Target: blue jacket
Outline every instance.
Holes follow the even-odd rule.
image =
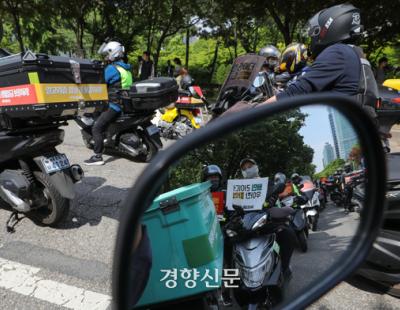
[[[356,96],[359,90],[359,83],[361,71],[361,63],[359,58],[355,51],[348,45],[339,43],[328,47],[321,52],[308,70],[293,83],[282,92],[277,95],[278,100],[282,98],[315,92],[329,91],[350,96]]]
[[[121,79],[119,71],[116,69],[115,65],[117,65],[129,71],[131,70],[131,65],[125,63],[121,61],[117,61],[108,65],[105,69],[104,73],[105,77],[105,81],[107,84],[109,88],[120,82]],[[119,105],[111,102],[109,102],[109,107],[118,112],[121,112],[121,109]]]

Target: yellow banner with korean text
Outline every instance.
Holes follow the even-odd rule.
[[[61,103],[66,102],[89,101],[104,101],[108,100],[107,84],[61,84],[43,83],[41,84],[34,84],[37,99],[37,103]]]

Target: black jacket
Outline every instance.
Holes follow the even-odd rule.
[[[278,100],[282,98],[315,92],[329,91],[350,96],[354,96],[358,94],[361,69],[361,60],[351,46],[344,44],[338,43],[324,49],[318,56],[306,73],[297,79],[297,81],[290,85],[281,93],[277,95]]]

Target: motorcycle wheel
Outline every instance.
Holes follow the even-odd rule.
[[[92,150],[94,148],[93,144],[90,143],[91,139],[90,136],[89,136],[83,132],[81,132],[82,138],[83,141],[85,146],[89,149]]]
[[[189,134],[192,133],[192,132],[194,129],[191,122],[187,117],[183,116],[180,116],[176,119],[175,123],[181,123],[187,126],[187,127],[191,129],[184,134],[182,134],[178,132],[176,132],[176,136],[179,140],[180,139]]]
[[[57,189],[54,187],[49,178],[48,175],[41,172],[33,172],[35,177],[38,182],[38,187],[42,190],[44,195],[47,199],[48,203],[46,207],[42,207],[30,212],[30,215],[33,220],[39,224],[47,226],[55,226],[67,216],[69,209],[69,200],[61,196]]]
[[[304,230],[303,230],[297,234],[298,240],[299,245],[302,252],[307,252],[308,248],[306,235]]]
[[[145,154],[141,154],[136,157],[137,160],[143,162],[150,162],[153,157],[157,154],[158,150],[157,148],[147,136],[143,134],[141,138],[143,139],[143,143],[144,143],[147,149],[147,153]]]
[[[317,231],[318,218],[318,214],[317,216],[313,217],[312,224],[312,228],[311,226],[312,231],[315,231],[313,232]]]

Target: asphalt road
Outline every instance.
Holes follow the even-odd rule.
[[[10,214],[7,210],[0,210],[0,225],[4,225],[0,235],[0,309],[110,309],[110,280],[112,257],[121,204],[129,189],[147,164],[133,162],[123,159],[106,156],[107,165],[99,167],[84,167],[85,179],[75,186],[76,197],[71,206],[70,214],[64,223],[57,229],[36,226],[28,219],[23,219],[16,227],[15,234],[6,233],[5,224]],[[326,227],[325,231],[313,233],[310,237],[310,249],[308,254],[296,253],[292,264],[296,271],[288,289],[289,297],[304,287],[304,281],[312,281],[314,277],[321,276],[324,269],[336,259],[347,245],[353,231],[351,227],[357,222],[353,215],[346,217],[334,208],[327,208],[321,220],[321,228]],[[400,309],[398,300],[391,297],[374,292],[363,291],[350,284],[342,283],[309,309]],[[77,126],[72,123],[66,130],[65,143],[57,149],[61,152],[67,153],[71,163],[81,163],[92,154],[83,146]]]

